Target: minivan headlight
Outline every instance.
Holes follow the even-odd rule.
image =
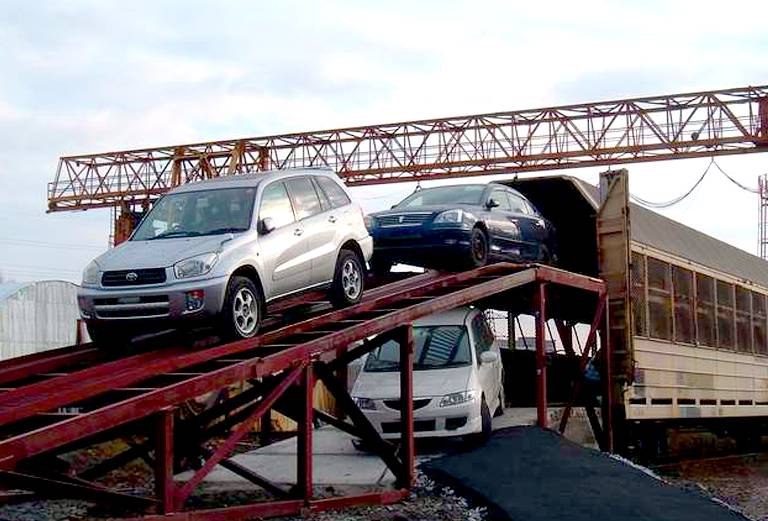
[[[173,266],[176,279],[181,279],[200,276],[204,275],[210,271],[218,259],[218,253],[205,253],[180,261]]]
[[[100,271],[100,267],[95,261],[91,261],[86,267],[83,272],[82,281],[82,286],[93,286],[98,285]]]
[[[444,407],[458,405],[474,401],[475,397],[475,393],[472,391],[464,391],[462,392],[451,393],[443,396],[439,404],[440,407]]]
[[[366,228],[370,233],[374,227],[374,218],[369,215],[365,215],[363,219],[364,219],[364,223]]]
[[[375,410],[376,406],[374,400],[369,398],[357,397],[354,400],[358,407],[362,410]]]

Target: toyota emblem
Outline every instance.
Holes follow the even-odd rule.
[[[138,278],[138,277],[137,273],[133,272],[128,272],[125,277],[127,281],[131,282],[135,282]]]

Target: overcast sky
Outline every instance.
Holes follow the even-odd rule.
[[[46,215],[46,186],[54,177],[58,156],[425,118],[512,110],[620,98],[768,84],[768,33],[763,2],[739,2],[738,10],[720,2],[448,2],[245,2],[115,2],[103,1],[37,2],[0,0],[0,272],[6,280],[64,279],[78,282],[84,265],[106,247],[110,225],[108,209]],[[712,172],[692,197],[663,213],[755,254],[757,242],[757,196],[738,189],[720,175]],[[663,202],[687,190],[707,167],[707,159],[629,165],[632,191],[646,199]],[[745,185],[756,186],[758,175],[768,172],[768,154],[718,158],[723,169]],[[355,190],[367,211],[386,208],[413,189],[405,184]],[[568,171],[594,182],[601,168]]]

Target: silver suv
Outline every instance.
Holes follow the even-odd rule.
[[[302,169],[225,177],[179,186],[159,199],[128,240],[98,257],[86,267],[78,297],[81,313],[95,342],[119,341],[159,327],[163,328],[187,321],[211,321],[227,338],[248,338],[256,336],[267,302],[306,290],[326,288],[333,306],[341,307],[358,303],[363,293],[365,266],[372,253],[372,240],[366,229],[361,208],[353,201],[332,170]]]

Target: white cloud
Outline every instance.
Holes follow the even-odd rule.
[[[19,3],[0,20],[0,70],[0,221],[18,223],[7,231],[28,238],[100,245],[107,239],[107,211],[43,216],[47,182],[53,178],[57,157],[63,155],[498,111],[598,100],[765,83],[768,64],[763,58],[768,47],[762,17],[743,14],[762,12],[762,3],[747,2],[730,11],[712,2],[572,2],[560,0],[543,3],[434,1],[373,3],[347,2],[314,3],[297,1],[274,4],[243,2],[70,2],[57,4]],[[666,212],[686,223],[755,252],[757,201],[714,172],[691,198]],[[705,159],[629,166],[633,191],[651,200],[667,200],[687,189],[704,169]],[[761,156],[720,158],[720,164],[741,182],[754,186],[756,176],[766,170]],[[408,185],[356,189],[368,210],[386,208],[413,188]],[[35,261],[31,249],[0,249],[0,266]],[[80,271],[87,255],[62,257],[63,269]],[[600,168],[566,172],[594,180]]]

